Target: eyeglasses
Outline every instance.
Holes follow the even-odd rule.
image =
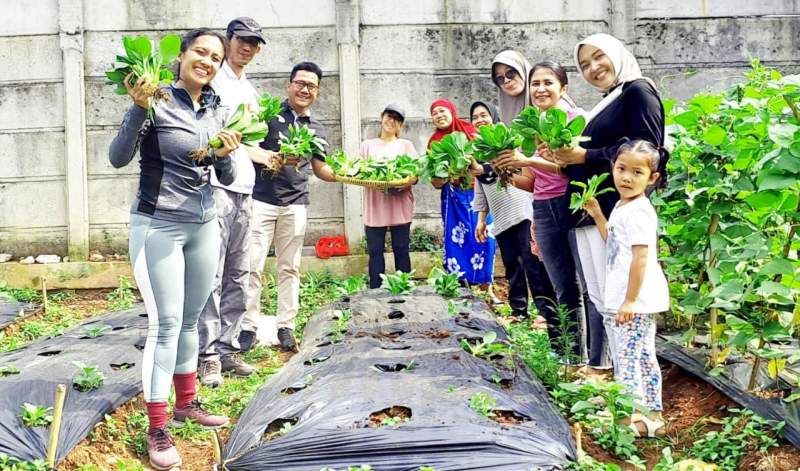
[[[298,90],[303,90],[301,89],[307,88],[310,93],[314,93],[315,92],[319,89],[318,85],[300,80],[295,80],[291,82]]]
[[[496,75],[493,79],[494,83],[500,88],[506,81],[511,81],[515,79],[515,78],[519,76],[518,72],[514,69],[510,68],[503,74]]]

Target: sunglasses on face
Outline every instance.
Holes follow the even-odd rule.
[[[493,80],[496,85],[500,87],[507,81],[511,81],[515,79],[515,78],[519,76],[518,72],[514,69],[509,69],[503,74],[499,74],[495,76]]]

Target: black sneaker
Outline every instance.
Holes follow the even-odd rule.
[[[294,337],[293,330],[289,328],[278,328],[277,336],[280,344],[280,350],[283,352],[293,352],[295,353],[299,351]]]
[[[238,340],[240,347],[240,351],[243,353],[248,351],[252,349],[256,342],[256,334],[254,331],[242,330],[238,336]]]

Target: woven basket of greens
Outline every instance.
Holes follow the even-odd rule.
[[[420,172],[418,158],[402,154],[390,159],[384,159],[372,157],[362,158],[350,158],[344,152],[340,151],[326,157],[326,162],[334,172],[336,181],[347,184],[376,189],[384,189],[401,186],[405,186],[413,182]]]

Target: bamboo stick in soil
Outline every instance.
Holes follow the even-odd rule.
[[[56,386],[53,421],[50,427],[47,450],[47,463],[48,469],[55,469],[55,464],[57,452],[58,441],[60,433],[60,427],[63,413],[63,409],[66,393],[66,387],[63,383]]]

